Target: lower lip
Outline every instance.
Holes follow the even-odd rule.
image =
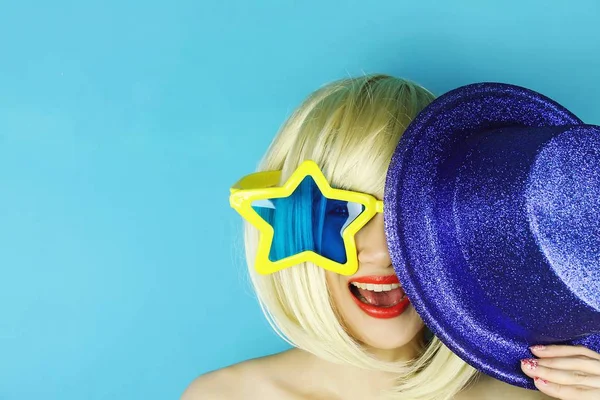
[[[356,304],[368,315],[375,318],[383,319],[387,319],[396,317],[402,314],[406,309],[410,303],[410,302],[407,296],[397,304],[391,307],[380,307],[364,303],[362,301],[355,297],[353,293],[350,294]]]

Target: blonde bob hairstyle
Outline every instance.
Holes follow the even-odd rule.
[[[394,150],[401,136],[414,117],[435,98],[432,93],[415,83],[386,75],[369,75],[356,78],[347,78],[330,83],[311,94],[293,113],[280,129],[259,166],[260,171],[281,170],[284,182],[303,160],[313,160],[319,165],[333,187],[370,193],[382,199],[387,169]],[[296,266],[268,275],[258,275],[253,264],[258,240],[257,231],[246,223],[245,232],[245,248],[250,277],[262,309],[270,324],[280,336],[290,344],[331,362],[346,363],[365,369],[396,373],[398,377],[393,389],[381,394],[386,398],[424,400],[450,400],[477,376],[477,372],[454,354],[436,338],[424,343],[422,352],[418,358],[408,362],[393,362],[378,360],[364,349],[359,342],[348,333],[330,297],[323,269],[309,263]]]

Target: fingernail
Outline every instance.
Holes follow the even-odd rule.
[[[530,370],[535,370],[538,366],[538,360],[536,359],[524,359],[520,362]]]
[[[534,345],[536,346],[531,346],[530,349],[532,350],[541,351],[546,349],[546,346],[542,345]]]
[[[540,382],[545,385],[549,384],[548,383],[548,381],[540,378],[538,377],[534,377],[534,379],[536,382]]]

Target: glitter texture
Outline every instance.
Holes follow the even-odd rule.
[[[388,246],[395,270],[416,310],[436,336],[461,358],[476,368],[496,378],[514,385],[534,389],[536,385],[520,369],[520,360],[532,357],[528,346],[540,344],[581,344],[600,352],[600,166],[600,127],[585,124],[574,115],[552,100],[528,89],[500,83],[480,83],[459,88],[440,97],[418,115],[405,132],[395,152],[387,174],[384,216]]]

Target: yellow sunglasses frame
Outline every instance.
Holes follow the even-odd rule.
[[[230,190],[230,205],[245,219],[260,231],[260,235],[255,264],[255,268],[259,274],[269,274],[305,262],[311,262],[327,270],[344,275],[353,275],[358,269],[357,251],[354,237],[357,232],[378,213],[383,213],[383,202],[368,194],[332,188],[315,161],[307,160],[302,163],[282,186],[278,186],[281,178],[281,171],[270,171],[254,173],[246,176],[236,183]],[[364,211],[342,231],[342,238],[347,256],[346,263],[339,263],[311,251],[304,251],[276,261],[268,260],[274,235],[274,228],[262,218],[252,207],[252,203],[257,200],[284,198],[290,196],[308,175],[312,178],[321,192],[326,198],[358,203],[364,206]]]

